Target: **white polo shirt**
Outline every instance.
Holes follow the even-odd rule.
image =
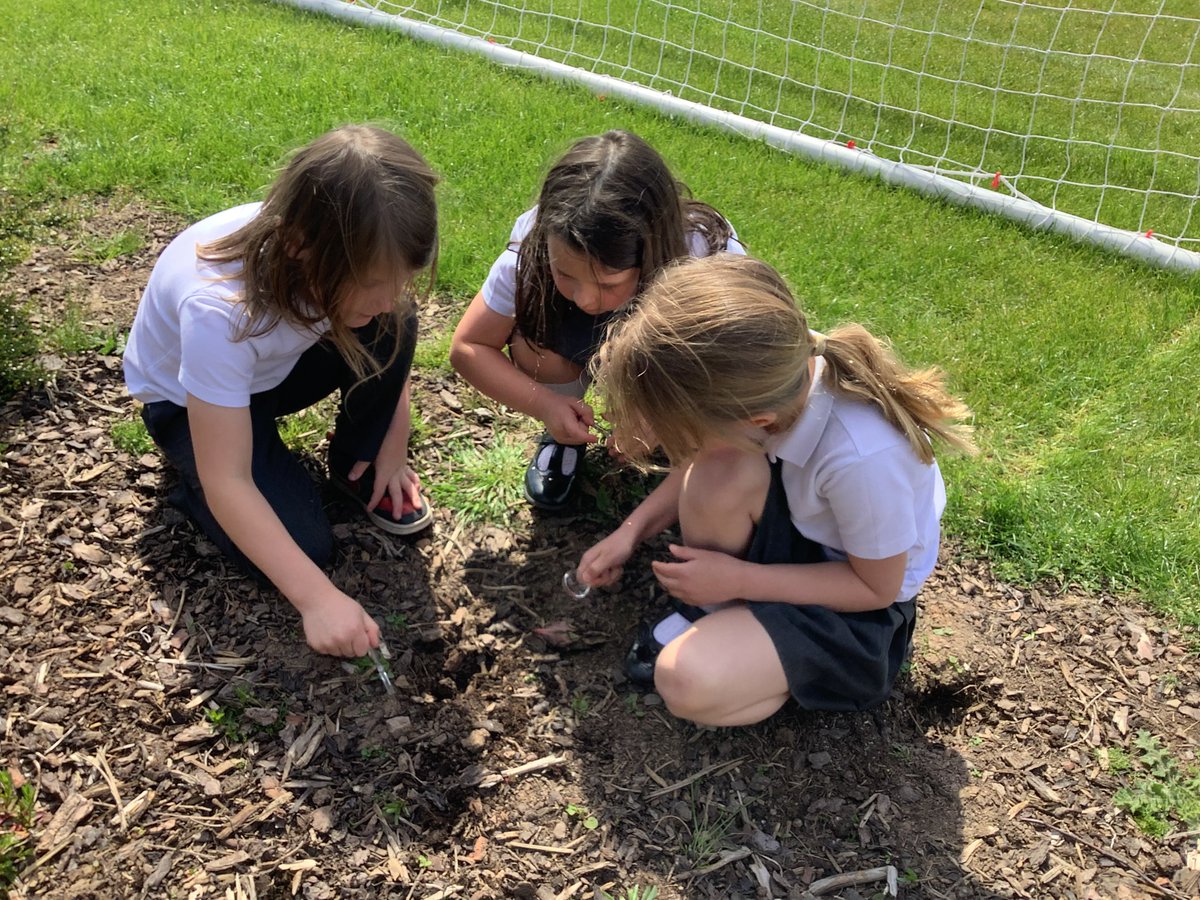
[[[481,293],[489,309],[505,317],[515,318],[516,312],[515,299],[517,262],[519,246],[532,229],[538,207],[527,210],[517,219],[511,232],[508,246],[493,264],[481,289]],[[694,231],[687,235],[689,254],[693,257],[703,257],[709,255],[707,243],[702,233]],[[734,232],[725,247],[729,253],[746,254]]]
[[[130,395],[146,403],[166,400],[184,407],[189,393],[207,402],[223,407],[247,407],[252,395],[275,387],[286,378],[303,352],[313,345],[330,326],[326,319],[308,329],[282,321],[264,334],[238,339],[245,312],[239,301],[243,287],[238,263],[218,264],[197,258],[196,248],[245,226],[257,213],[262,204],[250,203],[218,213],[191,226],[172,241],[157,260],[142,297],[127,342],[122,365]]]
[[[832,393],[823,382],[824,360],[818,356],[811,391],[799,420],[787,431],[767,439],[767,457],[782,460],[782,479],[793,524],[804,536],[823,545],[828,559],[844,560],[848,554],[865,559],[884,559],[903,552],[907,555],[906,571],[896,601],[911,601],[935,566],[940,538],[940,519],[946,500],[944,483],[936,462],[927,466],[917,457],[904,434],[885,420],[880,410],[872,404]]]

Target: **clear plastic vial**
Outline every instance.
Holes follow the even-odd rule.
[[[580,581],[577,574],[576,570],[572,569],[565,572],[562,579],[563,587],[566,593],[575,599],[581,600],[587,597],[591,589],[591,586]]]

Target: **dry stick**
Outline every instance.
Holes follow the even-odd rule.
[[[107,763],[103,746],[94,757],[85,757],[86,760],[98,769],[106,782],[114,800],[122,833],[129,829],[122,799],[114,777]]]
[[[505,843],[506,847],[521,849],[554,854],[572,855],[576,852],[574,848],[570,848],[535,844],[514,841]]]
[[[685,787],[710,774],[721,774],[717,770],[727,771],[733,769],[744,761],[746,757],[740,757],[735,760],[717,763],[711,765],[680,781],[676,782],[650,794],[646,795],[645,799],[649,800]]]
[[[516,777],[534,772],[564,763],[568,760],[565,756],[561,756],[549,755],[522,765],[503,770],[500,774],[506,778]]]
[[[1142,871],[1130,860],[1060,826],[1028,816],[1022,816],[1020,820],[1034,825],[1051,829],[1056,831],[1067,838],[1089,847],[1096,852],[1124,866],[1144,883],[1164,895],[1182,900],[1190,900],[1187,896],[1161,886]]]
[[[1200,836],[1200,830],[1192,830],[1190,831],[1170,833],[1162,839],[1164,843],[1172,842],[1183,839]]]
[[[861,871],[844,873],[832,876],[813,882],[808,888],[804,896],[818,897],[846,887],[886,880],[888,892],[896,897],[898,872],[894,866],[890,865]]]
[[[729,864],[743,859],[751,855],[752,851],[748,848],[743,847],[735,851],[726,852],[719,861],[701,868],[682,873],[678,876],[679,880],[684,881],[713,872]]]

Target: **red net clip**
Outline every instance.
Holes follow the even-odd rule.
[[[846,147],[849,149],[856,149],[856,143],[853,139],[846,141]]]
[[[1145,237],[1150,239],[1154,239],[1154,231],[1152,230],[1147,230],[1144,235]]]
[[[997,170],[991,182],[991,188],[995,190],[999,189],[1001,182],[1002,172]]]

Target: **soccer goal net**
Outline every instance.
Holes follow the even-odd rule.
[[[1038,228],[1068,234],[1174,269],[1200,269],[1200,6],[1190,0],[664,0],[281,0],[346,19],[389,27],[554,77],[583,83],[599,93],[642,101],[662,109],[955,202],[988,209]]]

